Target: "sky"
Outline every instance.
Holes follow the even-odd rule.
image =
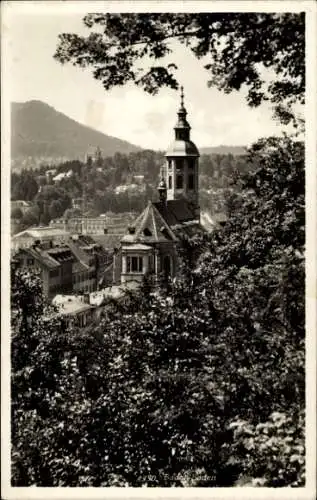
[[[120,138],[145,148],[165,150],[172,139],[177,110],[179,106],[179,92],[171,89],[161,89],[158,95],[152,97],[132,84],[109,91],[104,90],[100,81],[94,80],[90,70],[75,68],[69,64],[63,66],[53,58],[58,39],[58,34],[65,32],[88,34],[89,30],[83,26],[81,14],[54,13],[40,9],[31,13],[16,13],[9,18],[8,42],[8,73],[10,81],[10,102],[23,102],[34,99],[43,101],[76,121],[94,128],[108,135]],[[254,109],[247,107],[244,92],[240,91],[228,95],[213,88],[207,88],[208,73],[203,67],[203,63],[195,58],[190,50],[174,42],[172,60],[179,68],[176,74],[179,82],[184,86],[185,103],[188,113],[188,120],[192,128],[192,140],[200,147],[224,145],[249,145],[260,137],[281,133],[282,127],[273,121],[271,108],[267,105]]]

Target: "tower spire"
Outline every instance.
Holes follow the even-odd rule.
[[[184,106],[184,88],[185,87],[181,86],[181,108],[185,107]]]
[[[175,133],[175,139],[178,140],[190,140],[190,126],[186,119],[187,115],[187,112],[184,106],[184,88],[182,85],[180,88],[181,91],[180,96],[180,107],[177,113],[178,118],[176,126],[174,127]]]

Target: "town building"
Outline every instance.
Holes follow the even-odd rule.
[[[92,235],[98,235],[105,234],[107,230],[107,220],[103,217],[92,217],[78,216],[80,217],[62,218],[58,219],[50,222],[50,227],[58,228],[63,229],[68,232],[73,233]]]
[[[166,160],[160,171],[161,179],[158,187],[159,201],[155,202],[150,201],[145,209],[131,226],[121,240],[120,253],[117,257],[114,265],[120,266],[121,283],[132,281],[141,281],[145,275],[152,274],[157,278],[162,275],[173,277],[177,272],[179,265],[177,246],[180,239],[185,236],[190,236],[205,231],[200,221],[198,171],[199,167],[199,151],[190,138],[190,126],[187,120],[187,113],[184,103],[183,88],[181,94],[181,102],[174,131],[175,135],[172,143],[165,154]],[[118,277],[118,270],[113,273]]]
[[[66,172],[62,172],[53,177],[52,180],[55,184],[60,182],[64,179],[71,178],[73,176],[73,172],[74,171],[70,170]]]
[[[102,245],[86,235],[71,235],[65,232],[59,232],[47,227],[47,231],[44,238],[42,231],[31,230],[31,233],[26,235],[19,241],[20,245],[12,250],[15,259],[21,268],[39,272],[43,283],[43,293],[50,300],[55,294],[74,293],[83,294],[97,290],[99,283],[105,284],[109,283],[106,270],[112,262],[112,254],[106,251]],[[50,235],[51,239],[46,238]]]
[[[89,303],[89,295],[82,296],[72,295],[56,295],[51,303],[58,309],[56,315],[62,317],[64,321],[66,327],[73,327],[83,328],[87,326],[92,323],[95,318],[96,307]]]
[[[47,242],[60,243],[65,242],[70,235],[71,234],[63,229],[65,228],[56,228],[45,226],[40,227],[29,228],[12,236],[11,241],[11,250],[17,250],[21,248],[27,248],[32,246],[35,242],[42,243]]]
[[[38,272],[40,276],[42,284],[43,294],[50,300],[58,293],[72,293],[72,268],[74,260],[74,256],[69,247],[65,246],[58,246],[52,247],[46,244],[34,243],[32,246],[18,250],[14,255],[14,259],[18,262],[19,268],[34,272]]]

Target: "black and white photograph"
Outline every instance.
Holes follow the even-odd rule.
[[[260,498],[314,499],[316,492],[316,213],[316,5],[313,1],[277,2],[171,2],[75,2],[69,1],[5,1],[2,5],[2,242],[2,418],[6,431],[2,433],[2,498],[92,498],[90,491],[102,498],[111,492],[143,498],[153,494],[220,498]]]

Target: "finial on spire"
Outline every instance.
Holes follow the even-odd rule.
[[[184,105],[184,91],[183,93],[184,89],[182,85],[181,87],[181,107],[185,106]]]

